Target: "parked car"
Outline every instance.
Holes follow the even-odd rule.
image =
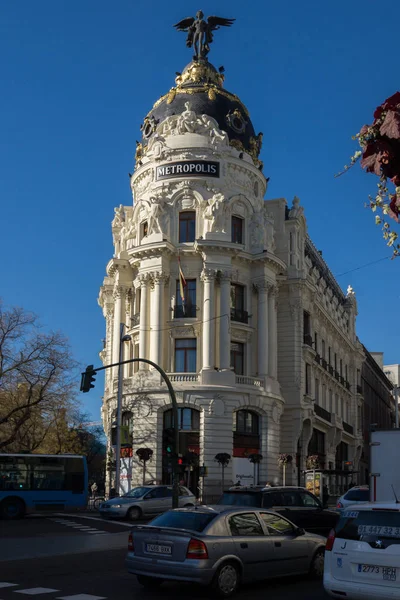
[[[400,600],[400,504],[392,502],[383,503],[371,503],[350,506],[342,512],[338,524],[328,537],[325,555],[324,586],[329,595],[335,598],[345,598],[351,600]]]
[[[302,487],[286,486],[284,487],[237,487],[224,492],[219,501],[218,505],[266,508],[274,510],[308,532],[315,533],[327,536],[329,532],[335,525],[339,517],[338,512],[326,509],[314,495]]]
[[[338,499],[337,504],[337,510],[341,511],[349,506],[354,504],[361,503],[369,502],[370,496],[369,486],[355,486],[350,489],[343,495]]]
[[[324,557],[325,538],[314,534],[309,534],[278,514],[267,510],[241,509],[222,506],[200,506],[193,508],[171,510],[156,518],[148,525],[134,526],[130,535],[126,565],[130,573],[137,575],[138,582],[144,586],[154,587],[166,580],[182,581],[208,585],[224,597],[232,595],[241,583],[284,576],[308,573],[316,577],[322,577]]]
[[[126,518],[133,521],[137,520],[143,517],[150,517],[164,512],[172,508],[172,487],[164,485],[148,485],[134,488],[124,495],[104,502],[99,506],[99,512],[102,517],[113,518]],[[189,489],[183,486],[179,486],[179,507],[186,507],[194,506],[197,502],[196,498]]]

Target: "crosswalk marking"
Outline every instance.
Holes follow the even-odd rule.
[[[107,533],[106,531],[97,529],[97,528],[86,525],[63,519],[59,519],[52,518],[51,520],[59,524],[64,525],[82,532],[82,533],[97,534],[103,534]]]
[[[31,588],[20,590],[14,590],[15,594],[16,593],[35,596],[33,595],[35,595],[51,593],[59,592],[60,590],[48,588],[40,587],[34,587],[36,588]]]
[[[73,595],[61,597],[58,597],[57,600],[107,600],[106,597],[101,597],[88,594],[76,594],[78,595]]]
[[[5,588],[14,587],[18,585],[18,584],[6,582],[0,582],[0,588]]]

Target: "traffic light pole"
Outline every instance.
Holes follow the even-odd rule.
[[[122,389],[123,379],[121,366],[128,363],[140,362],[149,364],[159,372],[167,386],[172,405],[173,423],[174,435],[175,457],[173,467],[173,489],[172,504],[173,508],[177,508],[179,499],[178,463],[177,458],[179,451],[179,434],[178,411],[176,396],[170,380],[164,370],[157,364],[147,359],[137,358],[133,358],[124,361],[120,360],[116,363],[97,368],[92,370],[92,374],[96,373],[100,371],[118,366],[118,394],[117,417],[116,479],[116,490],[119,494],[120,484],[120,459],[121,437],[122,403]],[[122,359],[122,328],[121,331],[121,341],[119,358]],[[88,369],[85,374],[89,374]],[[81,385],[81,392],[83,390]]]

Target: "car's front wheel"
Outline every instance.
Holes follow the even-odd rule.
[[[310,576],[315,579],[322,579],[324,572],[324,558],[325,556],[324,549],[320,548],[315,554],[312,560],[310,568]]]
[[[238,588],[240,581],[240,572],[238,567],[232,562],[227,562],[220,566],[214,577],[212,584],[212,588],[220,597],[227,598],[233,595]]]
[[[139,507],[131,507],[127,512],[127,519],[131,521],[136,521],[141,517],[142,513]]]
[[[161,579],[156,578],[148,576],[141,575],[137,575],[137,579],[138,583],[144,587],[151,588],[155,588],[160,586],[163,582],[163,580]]]

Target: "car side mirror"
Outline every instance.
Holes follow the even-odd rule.
[[[295,534],[297,537],[305,535],[306,531],[302,528],[299,527],[295,529]]]

